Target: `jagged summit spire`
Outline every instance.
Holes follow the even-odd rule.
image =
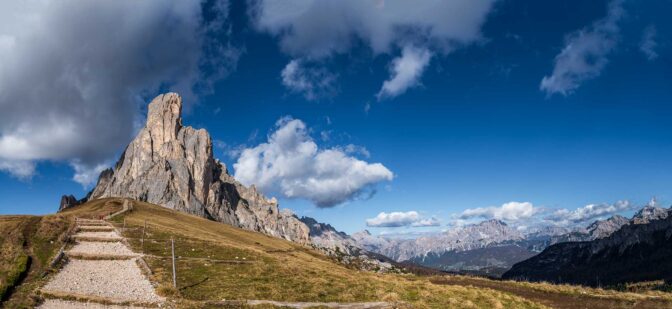
[[[181,116],[182,108],[182,98],[176,93],[168,93],[157,96],[149,105],[148,110],[147,121],[145,126],[149,131],[155,144],[153,146],[154,150],[158,150],[164,143],[171,141],[176,140],[179,131],[182,127],[182,120]]]

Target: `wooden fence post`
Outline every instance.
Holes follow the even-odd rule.
[[[145,218],[144,223],[143,230],[141,240],[141,251],[144,255],[144,244],[145,232],[147,224],[146,220]]]
[[[177,289],[176,276],[176,272],[175,253],[174,244],[174,240],[171,236],[171,243],[172,261],[172,266],[173,284],[174,288]]]

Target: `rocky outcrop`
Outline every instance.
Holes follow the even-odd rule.
[[[63,195],[61,199],[58,211],[62,211],[68,208],[73,207],[77,205],[79,205],[79,201],[72,195]]]
[[[652,198],[652,201],[643,208],[636,213],[631,220],[631,224],[646,224],[650,222],[655,220],[659,220],[667,218],[670,214],[669,210],[656,206],[656,200]]]
[[[248,188],[235,180],[228,172],[226,166],[213,157],[211,138],[206,130],[183,126],[181,117],[182,105],[182,98],[174,92],[158,96],[149,104],[146,124],[133,141],[129,144],[114,168],[102,172],[96,186],[90,195],[92,200],[107,197],[126,197],[148,202],[254,231],[304,244],[309,244],[309,228],[290,212],[280,212],[276,199],[268,199],[256,190],[254,186]]]
[[[339,253],[350,255],[357,255],[363,251],[356,243],[354,239],[346,233],[338,231],[332,226],[328,224],[318,222],[314,219],[309,217],[302,217],[300,220],[309,227],[311,241],[314,246],[332,255]]]
[[[629,224],[631,220],[619,215],[615,215],[605,220],[598,220],[589,225],[588,227],[579,229],[565,234],[553,236],[550,241],[550,245],[565,242],[588,241],[599,239],[607,237],[625,225]]]
[[[627,282],[631,282],[668,279],[672,278],[672,217],[669,209],[658,208],[659,210],[646,209],[643,213],[658,213],[657,218],[639,213],[627,224],[607,237],[585,242],[569,242],[552,245],[538,255],[514,265],[503,277],[509,279],[579,284],[595,286],[604,285],[612,285]],[[643,217],[649,223],[634,223],[642,221]],[[665,211],[667,215],[661,215],[661,210]]]

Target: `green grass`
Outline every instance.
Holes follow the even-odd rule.
[[[4,299],[8,296],[8,292],[18,284],[20,279],[25,275],[28,269],[29,261],[30,257],[24,254],[19,254],[13,264],[15,264],[9,269],[5,269],[0,277],[1,277],[0,286],[0,299]]]

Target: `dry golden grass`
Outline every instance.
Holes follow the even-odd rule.
[[[359,302],[378,301],[401,302],[409,304],[416,308],[541,308],[545,306],[509,294],[487,289],[433,284],[427,278],[411,275],[379,274],[354,270],[336,263],[330,258],[314,250],[286,241],[170,210],[150,204],[135,202],[133,211],[115,219],[117,226],[122,227],[124,219],[127,229],[124,234],[135,251],[142,251],[142,228],[146,219],[148,226],[145,236],[144,251],[150,256],[146,258],[156,280],[163,286],[171,286],[172,280],[169,239],[174,238],[176,244],[178,289],[181,301],[202,304],[209,301],[257,299],[284,301],[337,302]]]
[[[316,251],[290,242],[141,202],[134,202],[134,210],[114,219],[116,227],[128,227],[123,233],[132,248],[138,252],[143,250],[161,294],[171,298],[181,308],[241,308],[235,300],[256,299],[283,301],[336,302],[358,302],[379,301],[398,302],[414,308],[543,308],[547,307],[572,308],[578,305],[594,308],[672,307],[672,294],[657,291],[637,293],[588,288],[578,286],[491,280],[482,278],[455,276],[425,276],[372,273],[351,269]],[[121,199],[101,199],[79,206],[58,214],[43,217],[27,216],[0,216],[0,281],[10,277],[10,272],[21,268],[19,257],[23,254],[31,258],[28,276],[4,305],[8,308],[32,307],[35,303],[30,294],[46,281],[42,276],[48,262],[61,245],[62,235],[73,226],[75,217],[98,218],[121,209]],[[170,238],[175,240],[177,257],[178,289],[172,288]],[[145,220],[148,224],[144,245],[140,241]],[[221,300],[234,300],[222,306]]]

